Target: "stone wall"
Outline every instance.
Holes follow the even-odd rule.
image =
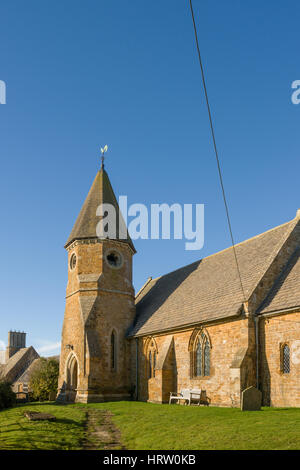
[[[125,338],[135,316],[134,291],[132,284],[132,251],[126,243],[107,240],[91,240],[75,241],[68,249],[68,263],[69,267],[65,315],[62,333],[62,343],[59,384],[59,395],[62,399],[67,398],[62,390],[64,386],[69,388],[69,361],[74,355],[78,365],[78,376],[75,401],[99,401],[126,398],[130,398],[130,358],[129,345]],[[112,249],[120,254],[123,260],[122,265],[117,268],[111,267],[106,260],[106,254]],[[114,370],[111,366],[111,335],[114,330],[116,341],[116,366]],[[70,269],[70,259],[74,253],[76,257],[76,264],[74,268]]]
[[[245,318],[216,324],[206,325],[204,331],[209,338],[211,344],[210,371],[210,376],[194,378],[191,368],[191,354],[189,346],[195,332],[195,328],[191,328],[184,331],[166,335],[161,334],[153,336],[157,346],[157,363],[163,362],[163,367],[157,369],[154,377],[149,379],[147,363],[147,346],[150,337],[139,338],[138,376],[139,384],[138,398],[144,401],[167,402],[171,391],[175,392],[185,388],[205,389],[212,405],[223,406],[240,406],[241,391],[251,385],[256,385],[255,380],[254,328],[252,320]],[[170,342],[170,338],[173,338],[172,347],[165,353],[165,344]],[[135,384],[135,363],[132,359],[132,380]],[[135,342],[133,338],[131,357],[135,358]],[[166,355],[161,362],[160,354]],[[243,351],[241,356],[241,347]]]
[[[263,396],[263,405],[268,406],[283,407],[287,406],[300,407],[300,311],[283,315],[271,316],[261,318],[259,323],[260,337],[260,379]],[[283,373],[281,365],[281,346],[286,343],[290,349],[290,373]]]

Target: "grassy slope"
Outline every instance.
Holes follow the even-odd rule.
[[[0,411],[0,449],[10,450],[47,449],[54,449],[73,450],[81,448],[80,442],[84,434],[83,424],[85,420],[85,413],[77,407],[59,406],[54,404],[44,403],[32,403],[27,405],[22,405],[6,410]],[[33,422],[24,417],[24,410],[39,411],[55,415],[57,419],[55,422]]]
[[[144,403],[127,402],[118,402],[114,403],[89,405],[109,409],[115,414],[113,420],[121,432],[123,442],[128,449],[173,449],[177,450],[210,449],[300,449],[300,409],[290,408],[283,409],[265,408],[261,411],[255,412],[243,412],[239,409],[225,408],[191,407],[176,405],[160,405]]]
[[[300,449],[300,409],[279,409],[265,408],[259,412],[242,412],[238,409],[223,408],[190,407],[174,405],[158,405],[145,403],[127,402],[108,403],[83,405],[94,408],[111,410],[114,414],[113,421],[122,433],[122,441],[128,449],[174,449],[178,450],[183,449],[189,450],[198,449]],[[0,449],[81,449],[80,443],[84,435],[83,423],[85,418],[85,414],[81,404],[64,406],[52,404],[37,404],[33,403],[0,412]],[[39,410],[52,413],[57,417],[57,422],[29,422],[23,415],[25,409]]]

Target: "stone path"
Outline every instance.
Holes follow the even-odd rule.
[[[111,419],[112,413],[106,410],[98,410],[90,408],[91,409],[86,409],[85,438],[83,442],[83,450],[100,450],[102,449],[107,450],[127,449],[121,444],[121,434],[114,424]]]

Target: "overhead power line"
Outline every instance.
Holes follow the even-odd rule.
[[[193,9],[192,0],[189,0],[192,19],[195,37],[196,45],[201,72],[202,80],[205,96],[209,119],[211,132],[217,165],[220,183],[224,202],[228,224],[232,245],[236,265],[241,288],[242,293],[244,301],[246,301],[246,298],[244,290],[236,252],[235,247],[229,212],[224,186],[221,168],[217,149],[214,129],[210,106],[208,96],[205,77],[204,70],[201,57],[196,24]]]

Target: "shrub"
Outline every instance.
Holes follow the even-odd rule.
[[[9,383],[5,381],[0,381],[0,409],[8,408],[14,406],[16,402],[16,396],[14,392],[12,391],[10,383]]]
[[[59,364],[55,359],[49,359],[41,358],[38,363],[31,376],[30,383],[30,387],[32,398],[40,400],[40,401],[49,400],[49,397],[52,393],[57,391],[58,384]]]

